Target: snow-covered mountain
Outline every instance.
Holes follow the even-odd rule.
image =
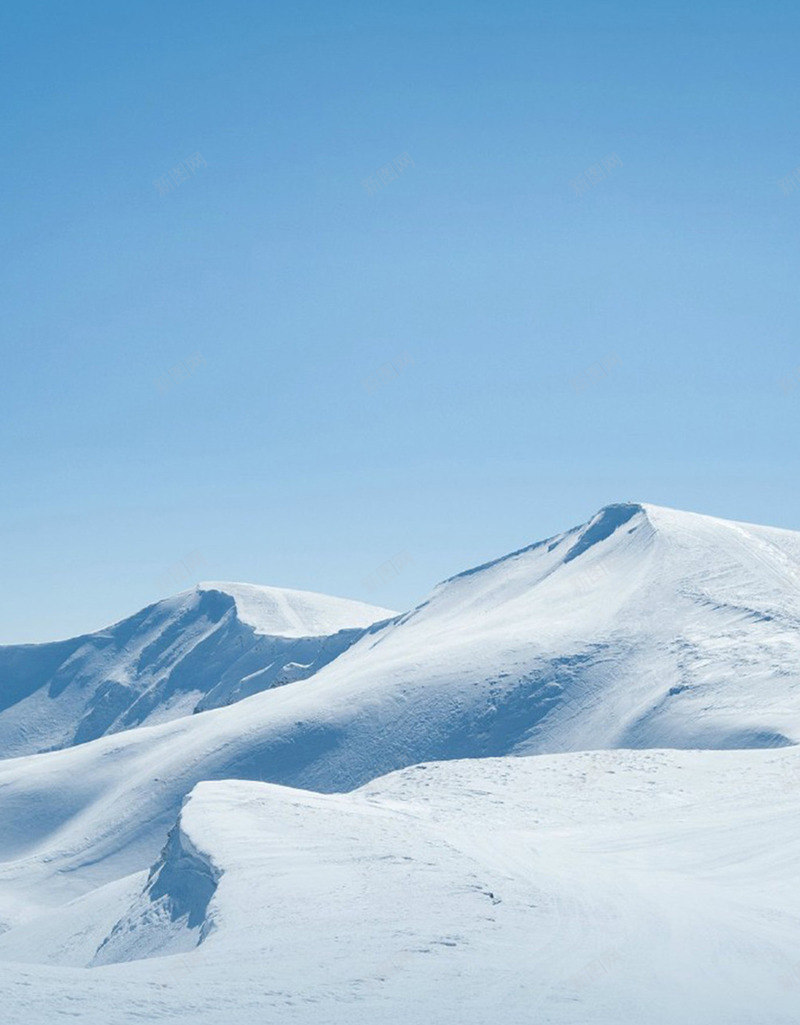
[[[0,837],[0,856],[17,856],[32,846],[57,850],[63,864],[78,866],[91,856],[97,880],[151,861],[185,796],[198,781],[231,777],[270,781],[328,792],[354,788],[381,774],[422,761],[619,747],[764,747],[794,743],[800,738],[800,535],[647,506],[624,505],[605,508],[583,526],[446,581],[415,610],[374,629],[308,679],[260,693],[231,705],[155,726],[129,730],[69,749],[0,763],[0,815],[7,826]]]
[[[74,706],[51,700],[53,733],[66,748],[0,761],[0,978],[8,1021],[49,1021],[65,1005],[87,1021],[257,1022],[274,1013],[291,1022],[419,1021],[420,1006],[443,1021],[664,1022],[686,1021],[790,1024],[800,976],[792,957],[800,942],[800,912],[785,895],[798,875],[800,692],[800,534],[645,505],[607,506],[584,525],[449,579],[403,616],[364,606],[330,611],[329,600],[309,595],[310,609],[269,590],[214,584],[163,603],[164,630],[146,609],[103,650],[153,697],[148,714],[127,724],[115,716],[96,739],[80,744]],[[247,628],[259,639],[264,676],[252,695],[230,638]],[[93,646],[71,686],[94,694],[108,676]],[[284,646],[317,638],[314,661]],[[175,657],[182,667],[155,681],[152,667]],[[81,649],[53,651],[49,674]],[[286,682],[289,661],[309,668],[304,679]],[[59,735],[55,721],[66,708],[72,717]],[[202,652],[219,654],[212,673]],[[38,963],[5,969],[2,960]],[[203,602],[226,604],[217,616]]]
[[[69,746],[140,725],[154,724],[231,703],[266,689],[304,679],[346,650],[371,624],[395,615],[391,611],[348,600],[299,591],[243,584],[208,583],[149,606],[135,615],[97,633],[50,644],[0,646],[0,758]]]
[[[800,860],[799,751],[793,749],[724,752],[624,751],[427,763],[380,779],[351,794],[324,795],[240,780],[201,784],[193,791],[152,870],[123,877],[0,935],[0,988],[6,1025],[44,1025],[67,1014],[90,1025],[132,1025],[140,1021],[208,1025],[260,1025],[263,1021],[339,1025],[507,1022],[511,1025],[673,1025],[680,1021],[712,1025],[795,1025],[800,997],[800,888],[796,887]]]

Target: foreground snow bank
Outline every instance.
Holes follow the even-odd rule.
[[[350,794],[324,795],[245,781],[206,782],[195,789],[143,892],[136,896],[101,951],[115,947],[115,962],[81,969],[0,963],[8,1025],[54,1020],[65,1006],[90,1025],[119,1025],[145,1020],[211,1025],[265,1022],[417,1025],[421,1021],[483,1025],[487,1022],[628,1025],[697,1021],[707,1025],[794,1025],[800,990],[800,750],[774,751],[616,751],[424,764],[395,773]],[[57,908],[49,912],[50,946],[40,934],[40,958],[52,965],[69,931]],[[78,933],[97,911],[97,897],[82,924],[75,902],[69,907],[69,929]],[[14,959],[15,929],[0,937],[0,958]]]
[[[193,810],[199,799],[191,794],[184,805],[178,821],[171,831],[161,857],[151,870],[144,890],[100,945],[90,965],[95,966],[167,954],[190,949],[203,941],[213,927],[213,920],[207,916],[209,903],[217,888],[220,873],[211,856],[192,840],[192,828],[198,829],[197,819],[204,813]]]

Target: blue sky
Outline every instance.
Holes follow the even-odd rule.
[[[4,187],[0,196],[4,244],[0,447],[2,462],[0,642],[43,640],[96,629],[201,579],[239,580],[323,591],[404,609],[448,575],[583,521],[609,501],[639,500],[800,529],[797,447],[800,376],[798,257],[800,185],[778,184],[800,166],[799,7],[789,3],[226,3],[6,4],[0,14]],[[376,584],[375,571],[400,553],[404,566]]]

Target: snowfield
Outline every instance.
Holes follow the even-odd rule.
[[[249,585],[209,584],[162,602],[102,633],[58,644],[0,649],[0,756],[0,795],[0,983],[4,1022],[37,1025],[73,1017],[89,1023],[180,1022],[620,1023],[798,1023],[800,990],[800,534],[643,505],[625,504],[604,508],[587,524],[450,579],[404,616],[338,599]]]
[[[0,936],[0,957],[26,963],[0,963],[5,1021],[11,1025],[58,1020],[62,1012],[89,1022],[402,1022],[615,1022],[795,1023],[800,1002],[800,893],[796,884],[800,846],[799,757],[795,750],[722,752],[622,751],[433,763],[402,770],[349,794],[324,795],[246,781],[201,783],[193,791],[149,880],[139,872]]]

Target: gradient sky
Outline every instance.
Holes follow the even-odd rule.
[[[800,166],[800,9],[796,3],[324,3],[5,3],[0,13],[4,266],[0,403],[2,464],[0,642],[47,640],[99,628],[198,580],[237,580],[317,590],[405,609],[446,576],[584,521],[608,502],[637,500],[800,529],[798,462],[800,184],[779,184]],[[399,572],[376,583],[375,570],[401,553]],[[394,178],[364,186],[400,157]]]

